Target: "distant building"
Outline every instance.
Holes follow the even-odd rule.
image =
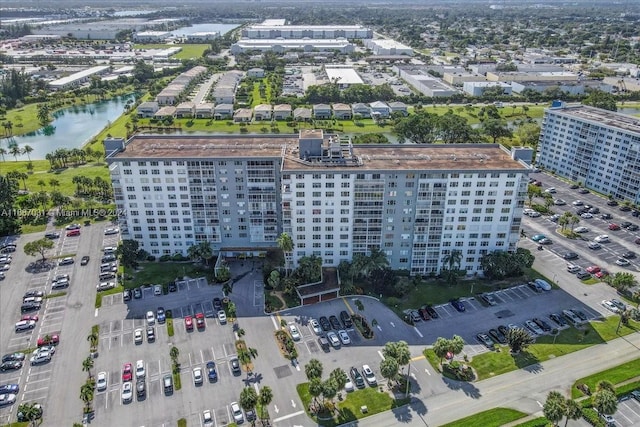
[[[161,105],[174,105],[182,94],[193,84],[201,79],[207,72],[207,68],[203,66],[196,66],[178,75],[166,88],[164,88],[156,97],[156,101]]]
[[[347,104],[340,103],[336,103],[332,105],[333,115],[334,118],[340,120],[349,120],[353,118],[351,106]]]
[[[155,113],[159,110],[159,104],[154,101],[148,101],[142,103],[138,106],[136,110],[138,117],[145,118],[149,118],[153,117]]]
[[[412,48],[394,40],[386,39],[370,39],[365,41],[364,45],[372,51],[376,55],[392,55],[413,56],[414,52]]]
[[[449,97],[457,93],[457,90],[435,77],[433,73],[440,73],[432,66],[412,65],[398,64],[393,67],[398,70],[399,77],[403,79],[414,88],[423,94],[430,97]]]
[[[373,30],[359,25],[274,25],[268,22],[251,25],[242,30],[242,37],[249,39],[302,39],[306,38],[311,39],[335,39],[339,38],[354,39],[369,39],[373,37]]]
[[[186,36],[188,42],[195,43],[203,43],[211,41],[216,39],[220,37],[220,32],[215,31],[213,32],[197,32],[190,34]]]
[[[340,88],[343,89],[355,84],[364,84],[363,80],[352,66],[346,66],[326,65],[324,68],[328,81],[332,83],[334,82],[337,83]]]
[[[176,111],[175,116],[178,118],[190,118],[194,117],[195,113],[195,104],[192,102],[182,102],[176,106]]]
[[[327,104],[316,104],[312,106],[313,110],[313,117],[316,119],[330,119],[332,115],[332,113],[331,106]]]
[[[271,120],[273,111],[273,107],[269,104],[259,104],[254,107],[254,120],[259,121]]]
[[[541,93],[556,88],[565,93],[572,95],[580,95],[585,94],[587,89],[598,89],[608,93],[613,91],[614,86],[598,80],[583,80],[575,82],[512,82],[511,85],[513,93],[517,93],[519,94],[526,90],[532,90]]]
[[[235,70],[226,72],[219,78],[212,91],[211,95],[216,105],[217,104],[233,104],[235,101],[235,96],[237,88],[244,75],[242,71]]]
[[[483,96],[485,90],[489,88],[501,87],[504,95],[511,95],[512,89],[510,85],[506,83],[500,82],[488,82],[464,82],[463,87],[463,91],[469,95],[478,97]]]
[[[273,52],[282,54],[292,50],[307,52],[332,52],[334,51],[345,54],[355,51],[355,47],[346,39],[241,39],[233,44],[230,49],[232,54],[237,54],[255,51],[266,52]]]
[[[487,72],[486,77],[487,81],[499,81],[503,82],[526,81],[550,81],[554,82],[567,81],[578,81],[579,76],[576,73],[564,71],[552,72],[522,72],[518,71],[514,72],[500,72],[494,71],[492,72]]]
[[[383,118],[388,118],[391,112],[390,107],[384,102],[380,101],[376,101],[369,104],[371,109],[371,113],[372,117]]]
[[[100,75],[108,73],[111,67],[107,65],[95,66],[59,79],[52,81],[48,84],[51,89],[56,91],[63,90],[67,90],[80,85],[89,81],[92,76]]]
[[[213,111],[214,107],[213,103],[202,103],[195,106],[195,117],[198,118],[212,118],[213,116]]]
[[[233,104],[228,104],[225,103],[221,104],[215,105],[214,110],[214,117],[216,120],[220,120],[232,118],[234,113]]]
[[[278,104],[273,107],[273,119],[276,120],[285,120],[288,118],[292,116],[292,109],[291,105],[287,104]]]
[[[583,105],[568,106],[557,101],[554,106],[545,110],[536,159],[536,163],[552,173],[569,180],[581,183],[586,187],[594,190],[603,195],[612,195],[616,198],[626,200],[634,204],[640,203],[640,120],[634,117]]]
[[[146,43],[160,42],[163,41],[171,36],[171,32],[161,31],[144,31],[142,32],[137,32],[133,34],[133,40],[137,42]]]
[[[233,121],[239,123],[247,123],[251,122],[253,115],[253,110],[249,108],[240,108],[242,109],[237,109],[234,113],[233,117]]]
[[[396,112],[402,114],[403,116],[407,116],[408,114],[408,109],[406,104],[402,102],[396,101],[389,103],[389,107],[392,115]]]
[[[485,76],[479,74],[466,72],[464,71],[462,72],[444,72],[443,77],[443,81],[449,84],[456,86],[462,86],[466,82],[482,82],[486,81]]]
[[[265,70],[262,68],[252,68],[248,70],[247,71],[247,77],[254,78],[261,78],[265,77]]]

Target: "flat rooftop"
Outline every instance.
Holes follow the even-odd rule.
[[[365,84],[354,68],[325,67],[325,71],[330,82],[331,81],[335,81],[340,85]]]
[[[512,159],[508,153],[496,144],[465,144],[453,145],[447,144],[415,145],[409,144],[395,145],[353,145],[353,153],[359,160],[359,166],[345,166],[303,161],[299,157],[298,134],[286,135],[225,135],[207,136],[137,135],[131,138],[123,151],[109,157],[114,160],[141,159],[155,158],[162,159],[184,159],[262,157],[280,158],[284,155],[284,170],[303,171],[338,169],[355,172],[359,170],[439,170],[445,171],[458,170],[529,170],[526,166]],[[322,137],[321,131],[308,130],[303,136],[307,138]],[[324,148],[328,148],[328,140],[331,135],[324,135]]]
[[[580,118],[581,119],[621,129],[640,135],[640,120],[634,117],[611,111],[605,110],[583,105],[568,105],[566,106],[546,109],[564,116]]]

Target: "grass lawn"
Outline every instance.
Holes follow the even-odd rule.
[[[112,289],[111,289],[104,291],[97,292],[95,302],[95,308],[101,308],[102,300],[103,296],[115,294],[123,292],[124,288],[123,286],[119,285]]]
[[[318,419],[307,411],[313,398],[309,393],[309,383],[302,383],[297,385],[297,391],[309,416],[323,426],[336,426],[398,407],[408,403],[406,399],[395,401],[387,392],[379,392],[377,387],[369,387],[347,393],[343,401],[336,401],[339,414],[337,417],[330,420]],[[360,409],[363,405],[367,405],[368,411],[365,415]]]
[[[504,408],[496,408],[481,412],[459,420],[444,425],[441,427],[466,427],[471,426],[494,427],[499,427],[503,425],[527,416],[525,413],[512,409]]]
[[[137,271],[125,269],[125,277],[133,277],[125,280],[124,287],[131,289],[142,285],[153,284],[162,284],[173,281],[176,278],[186,276],[193,278],[206,276],[210,282],[214,280],[214,273],[213,269],[205,269],[201,266],[190,262],[141,262]]]
[[[208,44],[135,44],[133,49],[163,49],[176,47],[180,47],[182,49],[178,54],[171,56],[176,59],[186,59],[201,58],[205,50],[210,47]]]
[[[507,346],[497,346],[501,351],[493,351],[474,356],[470,363],[475,370],[479,381],[488,378],[508,372],[571,353],[596,344],[600,344],[618,337],[615,332],[618,324],[618,316],[611,316],[602,321],[593,321],[577,329],[572,327],[561,331],[554,341],[554,337],[546,335],[538,338],[535,344],[529,346],[527,350],[515,356],[511,355]],[[640,324],[633,322],[632,327],[621,327],[620,336],[636,332]]]
[[[517,425],[517,427],[544,427],[551,426],[551,423],[544,417],[540,417],[525,422]]]
[[[613,385],[618,384],[630,379],[640,376],[640,359],[636,359],[617,366],[577,380],[572,387],[572,398],[583,396],[583,393],[579,391],[576,387],[577,384],[586,384],[590,390],[595,390],[597,383],[602,380],[610,381]]]

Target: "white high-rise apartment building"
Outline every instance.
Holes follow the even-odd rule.
[[[123,214],[120,220],[124,238],[138,240],[142,248],[154,255],[186,253],[189,246],[209,240],[214,250],[231,254],[252,253],[275,246],[280,233],[289,232],[294,243],[294,262],[304,256],[318,255],[326,266],[336,266],[343,260],[350,261],[355,253],[367,253],[373,246],[385,251],[392,268],[409,270],[413,274],[438,273],[445,256],[455,250],[461,253],[461,268],[471,274],[479,272],[481,255],[497,250],[513,251],[518,240],[529,170],[526,165],[512,159],[507,151],[495,144],[435,145],[352,145],[350,140],[325,134],[320,130],[302,130],[299,135],[237,136],[173,136],[137,135],[128,141],[113,139],[105,142],[117,206]]]
[[[636,204],[640,203],[640,120],[630,116],[592,107],[580,105],[567,106],[559,103],[553,107],[545,110],[538,147],[537,164],[547,170],[552,171],[560,176],[582,184],[586,187]]]

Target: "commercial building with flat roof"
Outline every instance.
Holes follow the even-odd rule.
[[[354,68],[350,66],[332,66],[328,65],[324,68],[329,82],[335,82],[342,88],[346,88],[352,85],[357,84],[364,84],[364,82]]]
[[[305,38],[314,39],[334,39],[338,38],[357,39],[369,39],[373,37],[373,32],[371,29],[358,25],[272,25],[268,23],[261,23],[248,26],[242,30],[242,37],[250,39],[275,39],[279,38],[288,39],[301,39]]]
[[[369,48],[376,55],[396,55],[413,56],[414,52],[412,48],[394,40],[388,39],[370,39],[365,41],[365,47]]]
[[[521,219],[527,189],[529,168],[509,155],[502,147],[493,144],[389,145],[353,145],[349,138],[324,134],[322,130],[307,129],[296,135],[247,135],[189,136],[137,135],[128,140],[110,139],[104,141],[123,238],[139,241],[141,248],[156,256],[178,252],[186,255],[190,246],[207,240],[215,251],[230,255],[254,252],[277,246],[277,237],[286,231],[294,241],[293,260],[312,255],[321,257],[325,266],[334,266],[376,246],[385,252],[392,268],[409,270],[412,274],[439,273],[445,256],[455,249],[463,254],[460,267],[470,275],[481,273],[480,258],[495,250],[514,251],[519,237]]]
[[[49,87],[53,90],[66,90],[80,85],[90,80],[91,76],[104,74],[108,72],[111,66],[96,66],[53,81],[49,82]]]
[[[627,200],[635,204],[640,203],[640,120],[634,117],[583,105],[568,105],[558,102],[554,106],[545,110],[538,147],[537,164],[558,175],[573,181],[582,183],[585,187],[595,190],[602,194],[611,195],[619,199]]]
[[[308,52],[325,52],[336,51],[342,53],[349,53],[355,50],[354,46],[346,39],[308,39],[304,38],[296,39],[289,38],[287,39],[241,39],[231,45],[231,53],[236,54],[254,51],[282,53],[293,50]]]

